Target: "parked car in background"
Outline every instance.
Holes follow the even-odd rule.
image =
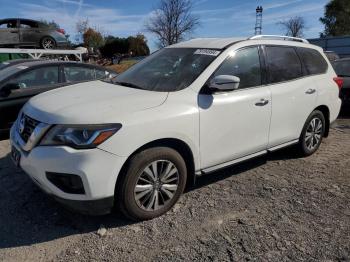
[[[0,71],[0,134],[8,133],[9,129],[16,118],[20,110],[29,98],[38,94],[52,89],[77,83],[99,79],[104,79],[116,76],[115,72],[99,66],[73,62],[43,60],[41,61],[35,60],[12,65]]]
[[[340,96],[343,102],[343,106],[345,106],[349,107],[350,105],[350,58],[342,58],[344,59],[339,59],[332,62],[332,64],[338,76],[343,78],[344,80],[343,86],[340,93]]]
[[[68,47],[68,42],[65,36],[65,31],[62,29],[57,29],[39,21],[32,20],[28,19],[16,18],[12,18],[10,19],[6,19],[0,20],[0,46],[5,47],[33,47],[47,49],[52,49],[64,47]]]
[[[321,48],[309,44],[304,40],[282,36],[279,41],[266,35],[266,38],[235,39],[195,39],[164,48],[144,59],[110,81],[99,81],[84,83],[44,93],[33,98],[24,106],[11,130],[12,157],[16,165],[21,167],[39,187],[69,207],[90,214],[103,214],[109,212],[115,203],[128,217],[138,220],[150,219],[165,213],[177,202],[188,182],[193,181],[196,175],[206,174],[239,162],[291,145],[296,145],[302,155],[307,156],[317,151],[323,138],[327,137],[330,124],[337,118],[340,108],[339,90],[341,83]]]
[[[36,61],[40,61],[42,60],[28,59],[14,59],[16,60],[12,60],[1,62],[0,63],[0,70],[2,70],[8,67],[18,64],[26,62]]]
[[[325,54],[329,60],[330,62],[331,60],[331,62],[336,60],[340,58],[338,54],[336,52],[332,51],[324,51]]]

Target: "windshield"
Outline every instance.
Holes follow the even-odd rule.
[[[336,72],[338,76],[350,76],[350,60],[347,60],[343,61],[339,61],[333,62],[333,65]]]
[[[220,53],[220,51],[211,49],[181,48],[164,48],[138,63],[123,73],[119,75],[112,80],[113,83],[130,87],[153,91],[170,92],[183,89],[189,86],[204,70]]]

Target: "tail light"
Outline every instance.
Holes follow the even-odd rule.
[[[334,77],[333,79],[338,86],[339,90],[343,87],[344,81],[344,79],[340,77]]]
[[[57,29],[56,31],[62,34],[65,34],[65,30],[63,29]]]

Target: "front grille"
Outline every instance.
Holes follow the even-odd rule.
[[[26,143],[33,132],[36,127],[40,122],[24,114],[22,114],[19,125],[19,132],[22,139],[23,139]]]

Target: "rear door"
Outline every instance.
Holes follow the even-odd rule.
[[[11,45],[18,44],[19,42],[19,32],[17,24],[17,19],[9,19],[5,20],[1,20],[0,23],[0,45]]]
[[[25,20],[21,19],[20,21],[19,30],[21,44],[25,44],[32,45],[37,44],[40,42],[41,34],[41,30],[39,27],[39,26],[38,22],[30,20]]]
[[[268,71],[268,79],[272,97],[272,110],[270,131],[269,140],[269,148],[293,141],[299,138],[302,129],[307,118],[315,107],[317,96],[317,83],[313,77],[307,77],[305,70],[295,48],[288,46],[264,46]]]
[[[22,72],[11,78],[4,83],[1,88],[8,84],[13,84],[17,85],[18,89],[12,90],[9,96],[5,97],[0,97],[0,129],[8,129],[16,119],[18,114],[20,110],[23,106],[31,97],[43,92],[56,88],[61,86],[59,74],[59,66],[44,66],[46,67],[41,67]]]

